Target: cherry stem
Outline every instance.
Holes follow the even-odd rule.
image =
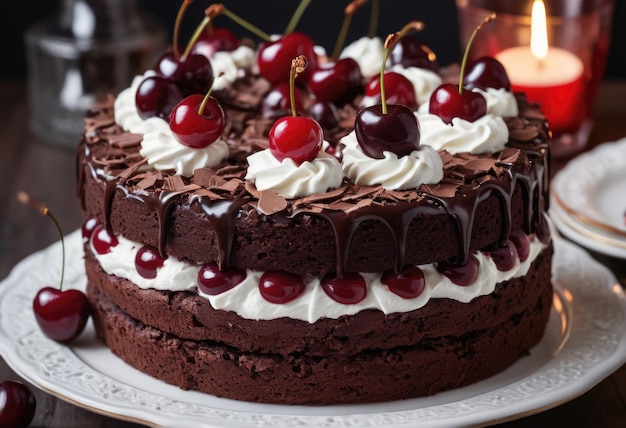
[[[388,59],[388,56],[400,39],[406,35],[409,31],[413,30],[420,31],[424,28],[424,24],[420,21],[412,21],[407,24],[398,32],[390,34],[387,37],[384,44],[385,50],[379,80],[382,110],[382,114],[387,114],[387,105],[386,101],[384,79],[386,63]]]
[[[224,75],[224,72],[220,72],[215,78],[211,84],[210,88],[209,89],[205,95],[197,111],[198,115],[203,115],[204,111],[209,100],[210,99],[214,84],[215,80],[220,77]]]
[[[291,18],[285,30],[284,34],[288,34],[294,31],[296,27],[304,13],[304,12],[311,2],[311,0],[301,0],[300,4],[299,4]]]
[[[496,13],[492,13],[484,18],[482,22],[474,29],[466,45],[465,50],[460,67],[460,72],[459,85],[458,89],[460,95],[463,91],[463,86],[464,72],[469,54],[470,48],[477,33],[482,27],[496,18]]]
[[[59,290],[62,290],[64,280],[65,264],[65,250],[64,237],[60,225],[55,217],[43,203],[37,200],[24,192],[18,192],[17,197],[20,202],[24,204],[29,205],[35,208],[43,214],[50,218],[54,224],[59,234],[61,242],[62,250],[62,263]]]
[[[180,58],[179,42],[179,38],[180,28],[182,21],[184,15],[188,7],[194,0],[183,0],[178,12],[175,22],[173,33],[173,50],[175,58]]]
[[[297,114],[295,99],[295,79],[297,75],[303,72],[306,67],[308,62],[305,56],[301,55],[293,59],[291,63],[290,73],[289,80],[289,91],[290,101],[292,116],[296,118]]]
[[[378,22],[379,16],[379,0],[371,0],[370,19],[369,23],[367,36],[370,38],[374,38],[377,33]]]
[[[207,10],[211,9],[211,13],[213,17],[223,14],[241,26],[257,36],[267,42],[271,42],[271,36],[254,25],[240,17],[228,9],[221,3],[215,3],[217,4],[210,5]]]
[[[366,3],[366,0],[353,0],[346,7],[344,11],[344,19],[333,51],[332,58],[338,58],[344,45],[351,22],[353,16],[357,9]]]
[[[180,58],[184,62],[190,54],[193,47],[195,43],[199,38],[201,34],[207,27],[214,16],[210,16],[209,9],[208,7],[205,11],[205,18],[201,22],[196,28],[189,41],[184,52]]]

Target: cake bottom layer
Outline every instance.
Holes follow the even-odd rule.
[[[438,336],[435,331],[428,332],[427,338],[391,348],[373,348],[354,353],[335,352],[326,356],[314,355],[298,352],[283,354],[243,351],[216,341],[184,339],[143,323],[131,317],[110,299],[103,289],[90,280],[86,289],[93,308],[93,318],[98,336],[115,354],[134,367],[154,377],[184,389],[200,391],[227,398],[265,403],[321,405],[378,402],[432,395],[443,391],[468,385],[496,374],[510,366],[541,340],[549,316],[552,300],[552,289],[550,283],[550,250],[537,259],[526,276],[510,280],[506,286],[522,290],[530,288],[535,291],[516,307],[511,308],[509,316],[488,328],[475,329],[469,320],[464,334]],[[496,292],[463,305],[485,304],[485,299],[489,299],[495,311],[499,301],[497,290],[505,283],[497,285]],[[444,328],[446,323],[459,321],[442,317],[440,321]]]

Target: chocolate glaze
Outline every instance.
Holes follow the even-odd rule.
[[[409,191],[389,191],[376,186],[358,186],[346,180],[340,188],[323,194],[292,200],[283,200],[277,195],[272,195],[273,203],[259,204],[260,193],[245,179],[245,155],[267,146],[267,119],[256,119],[253,113],[260,107],[259,85],[249,82],[249,75],[245,88],[253,88],[254,96],[240,92],[246,102],[226,101],[225,108],[230,124],[228,138],[232,158],[217,170],[199,171],[191,179],[175,175],[170,171],[145,171],[145,161],[139,153],[139,137],[125,132],[114,123],[111,98],[88,113],[78,161],[78,189],[81,205],[88,215],[97,216],[86,204],[84,188],[86,171],[94,181],[103,183],[104,191],[100,212],[108,229],[112,232],[111,212],[115,196],[121,193],[124,199],[132,199],[144,204],[149,212],[154,212],[158,221],[158,247],[162,255],[170,254],[168,239],[174,208],[199,206],[214,230],[219,266],[224,269],[232,261],[231,250],[236,239],[236,219],[255,210],[262,221],[289,224],[303,216],[319,217],[330,223],[335,237],[335,272],[339,275],[346,271],[354,235],[359,227],[372,221],[381,223],[390,233],[395,251],[395,261],[391,267],[396,270],[413,261],[405,259],[408,231],[412,221],[425,216],[448,214],[453,221],[459,245],[456,254],[447,255],[463,264],[470,254],[477,207],[493,196],[499,201],[502,223],[493,246],[506,239],[512,228],[511,200],[516,191],[521,191],[524,209],[521,227],[527,233],[533,233],[543,220],[541,214],[547,207],[547,190],[549,152],[547,126],[538,106],[528,104],[523,94],[517,94],[521,116],[507,119],[511,139],[504,150],[493,155],[450,154],[444,151],[440,152],[444,165],[444,178],[441,183]],[[340,130],[326,130],[326,134],[345,133],[345,125],[357,109],[344,106]]]

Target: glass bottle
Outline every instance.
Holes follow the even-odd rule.
[[[62,0],[60,7],[55,14],[29,28],[25,35],[29,74],[28,78],[31,113],[31,129],[45,140],[74,149],[83,130],[85,113],[95,102],[103,100],[110,93],[115,94],[130,85],[133,77],[154,66],[159,55],[163,53],[167,44],[166,29],[143,10],[140,0]]]

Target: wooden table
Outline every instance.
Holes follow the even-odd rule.
[[[75,191],[75,154],[73,148],[65,148],[48,144],[32,134],[28,128],[29,112],[26,88],[23,82],[0,82],[0,182],[6,189],[0,193],[0,278],[5,278],[15,264],[28,255],[58,240],[57,232],[51,222],[32,208],[21,205],[16,199],[16,192],[23,190],[44,201],[59,220],[61,227],[66,234],[80,227],[81,217]],[[501,427],[544,426],[593,427],[626,427],[626,364],[609,377],[578,398],[547,411],[500,425]],[[33,387],[38,405],[32,427],[138,427],[139,425],[102,416],[66,402]],[[587,149],[605,141],[614,141],[626,136],[626,82],[604,82],[594,114],[595,124]],[[593,254],[600,261],[610,267],[620,280],[622,286],[626,286],[626,261]],[[0,358],[0,381],[19,378]],[[567,160],[554,160],[553,173],[563,166]]]

